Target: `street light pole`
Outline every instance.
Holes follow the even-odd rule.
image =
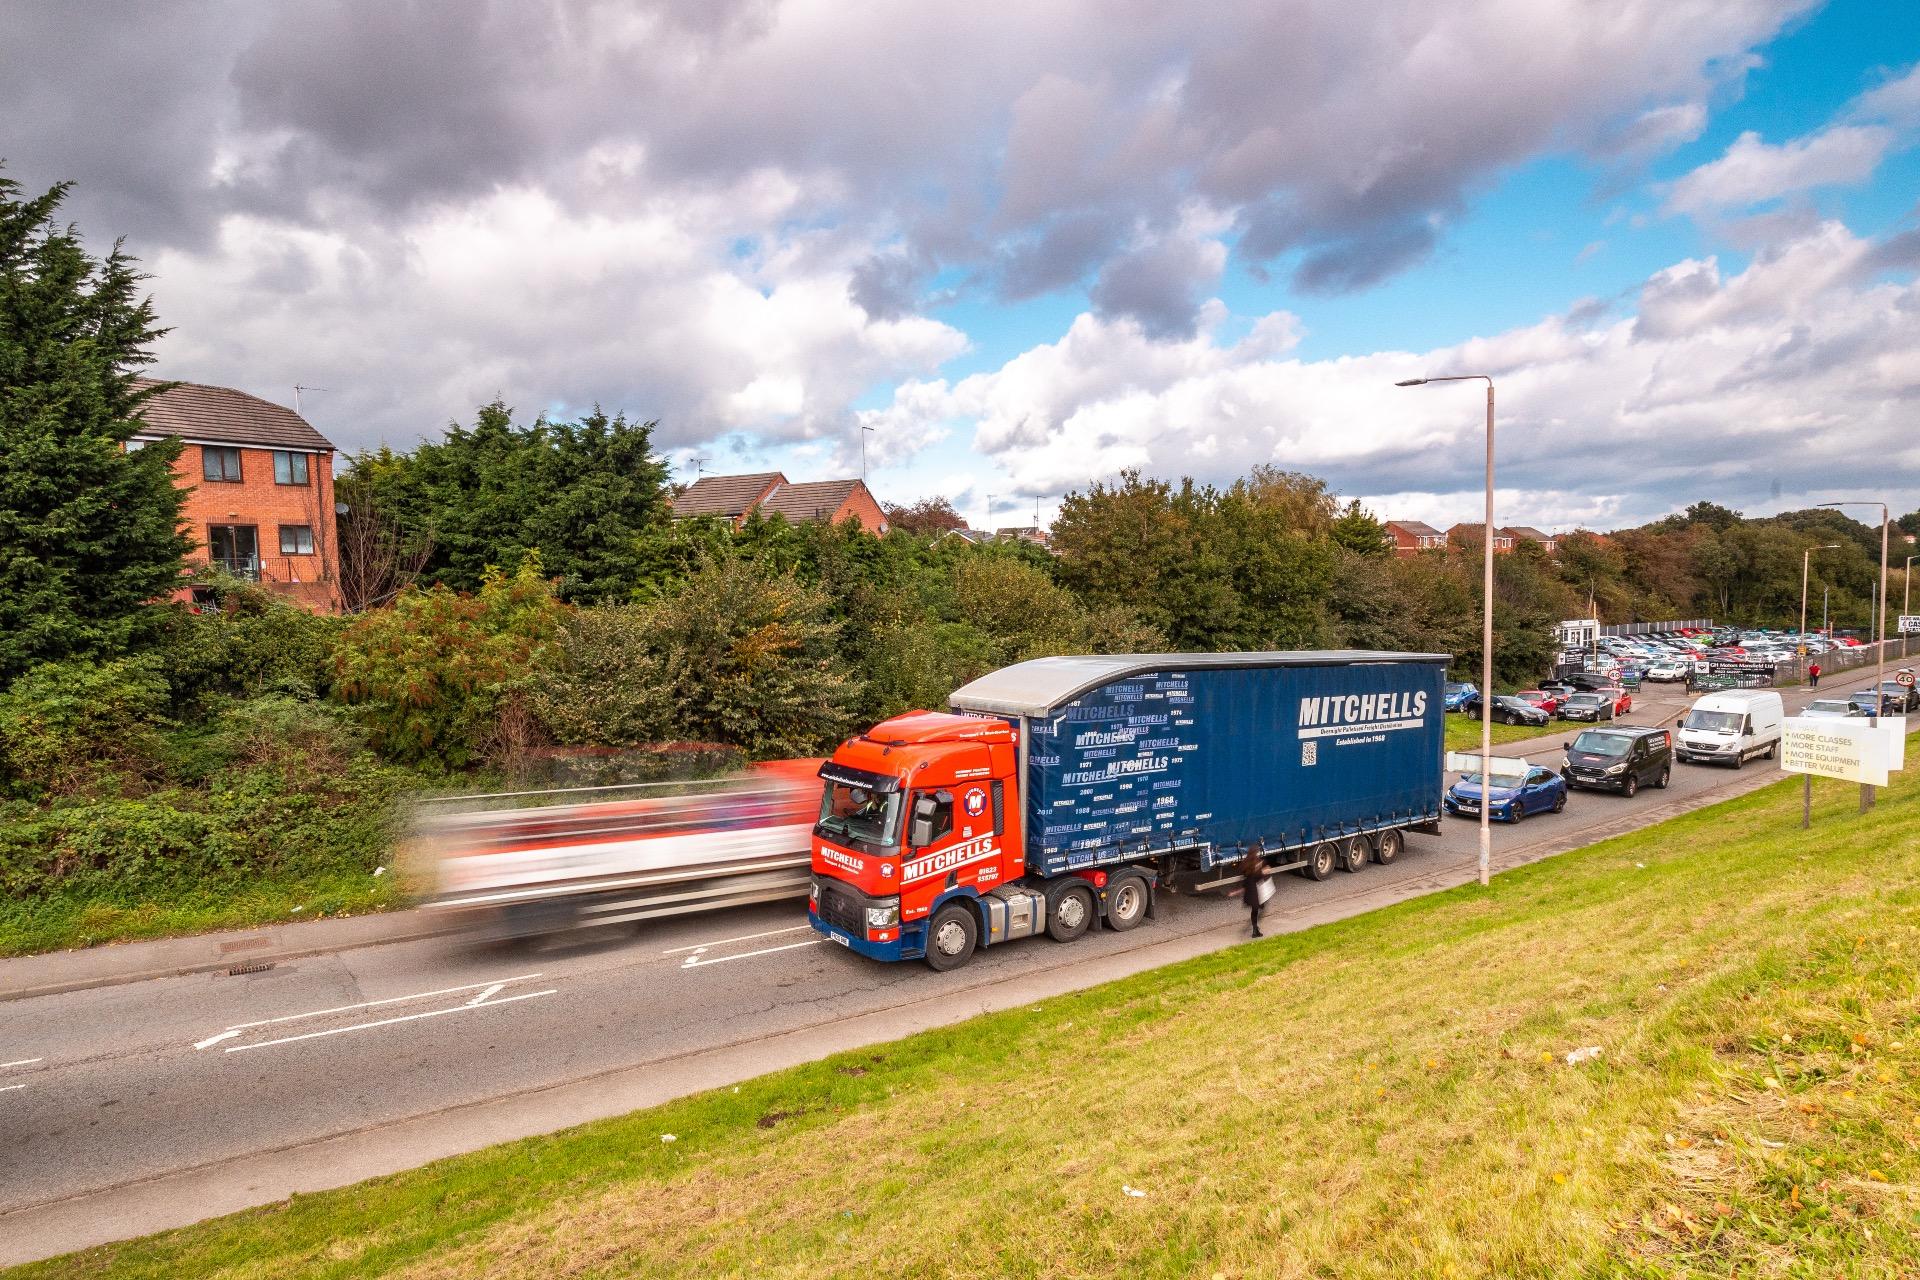
[[[1816,504],[1826,508],[1839,508],[1847,506],[1878,506],[1883,514],[1882,527],[1881,570],[1878,597],[1875,610],[1877,630],[1874,713],[1870,718],[1870,725],[1877,726],[1880,713],[1884,710],[1886,695],[1883,687],[1886,644],[1885,635],[1890,514],[1887,503],[1868,500],[1854,500]],[[1874,787],[1864,782],[1861,786],[1860,809],[1864,814],[1874,804]]]
[[[1912,565],[1915,558],[1920,558],[1920,553],[1906,558],[1903,570],[1903,601],[1902,616],[1908,616],[1911,612],[1910,602]],[[1902,659],[1908,656],[1908,633],[1902,631]]]
[[[1804,658],[1806,643],[1805,639],[1806,629],[1809,572],[1811,550],[1818,549],[1837,549],[1842,544],[1824,544],[1820,546],[1807,548],[1803,553],[1803,580],[1799,630],[1800,639],[1798,646],[1802,651],[1802,674],[1804,678],[1806,664]]]
[[[1495,417],[1495,386],[1489,375],[1453,375],[1441,377],[1408,379],[1397,382],[1396,387],[1420,386],[1432,382],[1483,380],[1486,384],[1486,417],[1483,555],[1482,684],[1480,696],[1481,724],[1481,800],[1479,816],[1479,882],[1483,887],[1490,883],[1491,841],[1490,810],[1492,742],[1493,654]]]

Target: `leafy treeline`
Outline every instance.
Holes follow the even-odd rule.
[[[371,877],[390,854],[393,796],[461,770],[537,771],[588,757],[657,766],[827,752],[841,735],[905,709],[941,707],[954,687],[1005,664],[1049,654],[1350,647],[1448,653],[1463,672],[1479,667],[1479,560],[1468,550],[1395,558],[1377,520],[1312,477],[1264,466],[1224,488],[1126,473],[1067,496],[1048,547],[947,536],[964,523],[941,498],[892,509],[889,535],[774,519],[672,521],[666,469],[652,449],[653,425],[595,411],[577,422],[518,423],[501,402],[415,451],[360,454],[338,484],[345,619],[309,616],[260,588],[213,576],[219,611],[196,614],[170,599],[185,548],[168,443],[127,452],[141,399],[132,382],[159,331],[129,257],[88,258],[76,233],[50,223],[64,187],[28,201],[0,181],[0,951],[196,923],[240,923],[314,903],[354,906],[383,900]],[[1696,615],[1779,624],[1797,610],[1801,553],[1814,546],[1811,595],[1830,585],[1836,625],[1863,623],[1878,534],[1830,510],[1751,520],[1707,502],[1653,526],[1564,539],[1557,560],[1531,543],[1497,561],[1495,666],[1502,681],[1534,680],[1550,659],[1551,623],[1596,608],[1606,620]]]

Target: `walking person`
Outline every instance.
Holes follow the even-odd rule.
[[[1814,662],[1808,665],[1807,673],[1810,689],[1817,690],[1821,673],[1821,668],[1818,662]]]
[[[1260,918],[1263,907],[1276,890],[1272,882],[1272,871],[1265,861],[1263,842],[1249,848],[1241,865],[1243,880],[1243,902],[1249,907],[1251,915],[1251,936],[1256,939],[1263,937],[1260,927]]]

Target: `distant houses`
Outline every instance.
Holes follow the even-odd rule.
[[[1484,535],[1484,524],[1461,522],[1443,531],[1421,521],[1407,520],[1386,521],[1384,527],[1392,541],[1395,554],[1402,557],[1411,557],[1425,552],[1452,549],[1478,549]],[[1522,541],[1537,543],[1550,557],[1558,555],[1559,537],[1530,526],[1496,527],[1493,548],[1496,554],[1511,553]]]
[[[674,518],[717,517],[730,521],[736,529],[744,525],[749,515],[756,511],[766,518],[778,513],[793,523],[822,522],[832,524],[848,519],[856,520],[867,531],[883,536],[890,528],[881,508],[862,480],[851,479],[793,483],[779,472],[701,477],[672,500]]]

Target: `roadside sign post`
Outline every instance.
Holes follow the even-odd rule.
[[[1904,766],[1905,717],[1884,717],[1863,721],[1856,719],[1811,719],[1793,716],[1782,721],[1781,770],[1804,775],[1802,829],[1811,827],[1811,777],[1820,776],[1861,783],[1863,787],[1886,786],[1889,772]]]

